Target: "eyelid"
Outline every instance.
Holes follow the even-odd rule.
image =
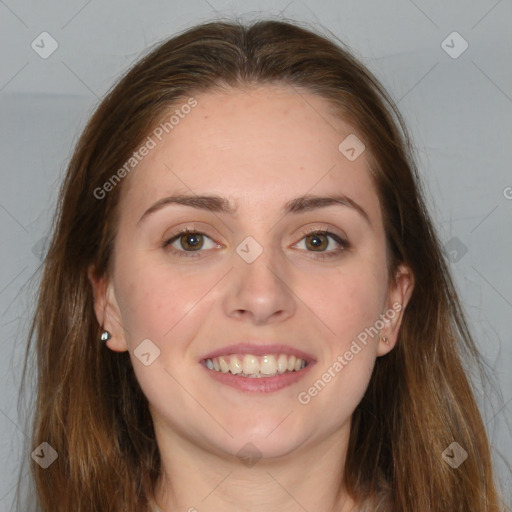
[[[175,241],[179,240],[181,236],[185,235],[189,233],[193,234],[197,234],[209,239],[212,242],[218,247],[220,244],[216,242],[213,238],[209,236],[205,233],[200,230],[193,227],[187,227],[180,230],[169,237],[166,237],[162,245],[163,249],[167,249],[180,257],[184,256],[189,257],[200,256],[202,252],[206,252],[202,248],[196,251],[186,251],[173,248],[172,245]],[[210,249],[206,249],[207,251],[212,250]]]
[[[323,259],[333,258],[342,256],[340,254],[346,252],[352,247],[346,236],[337,233],[326,227],[320,228],[317,227],[313,228],[308,228],[301,233],[301,238],[292,247],[296,246],[309,236],[317,234],[333,239],[338,244],[338,248],[326,251],[302,251],[309,254],[313,254],[316,258]]]
[[[162,237],[164,245],[168,243],[174,239],[184,234],[189,233],[195,233],[203,235],[218,244],[221,245],[217,240],[223,238],[216,229],[207,224],[202,222],[195,223],[195,221],[185,223],[171,229],[167,229]]]
[[[331,236],[340,240],[344,244],[348,247],[350,244],[347,236],[344,231],[334,226],[325,223],[321,223],[313,227],[307,227],[300,230],[300,236],[305,237],[316,233],[323,234],[327,236]]]
[[[306,228],[301,231],[300,238],[292,247],[295,247],[307,237],[316,234],[325,236],[334,240],[340,247],[334,250],[322,251],[309,251],[305,250],[302,252],[312,253],[318,258],[323,259],[336,256],[342,252],[346,252],[351,246],[346,237],[331,230],[329,226],[324,225],[321,227],[318,226]],[[213,249],[205,249],[201,248],[195,251],[188,251],[172,248],[172,244],[182,236],[188,233],[200,235],[207,238],[212,242],[217,245],[217,248],[222,245],[217,242],[211,237],[204,233],[200,228],[193,225],[190,225],[177,231],[169,237],[166,237],[162,245],[164,249],[171,247],[170,251],[180,256],[200,257],[202,253]]]
[[[302,237],[309,234],[320,233],[326,232],[337,236],[342,239],[346,239],[347,238],[345,234],[336,232],[336,230],[341,231],[333,226],[326,224],[319,223],[320,225],[305,228],[300,231]]]

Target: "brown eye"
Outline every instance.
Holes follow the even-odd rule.
[[[186,229],[181,231],[163,243],[163,248],[168,250],[178,256],[200,256],[204,249],[209,249],[219,247],[219,244],[214,243],[212,239],[203,233],[189,229]],[[210,247],[205,247],[205,244],[210,244]]]
[[[307,241],[309,238],[309,242],[310,243],[306,242],[306,246],[308,247],[312,247],[314,250],[318,249],[322,252],[328,245],[328,237],[324,234],[313,234],[306,237],[305,237]]]
[[[202,248],[204,241],[202,238],[203,235],[199,233],[187,233],[180,235],[179,240],[182,248],[186,250],[190,248],[194,251]]]
[[[297,246],[304,240],[305,248],[306,252],[315,253],[315,257],[322,258],[328,258],[338,256],[349,248],[350,244],[339,236],[331,232],[323,230],[306,233]],[[331,245],[331,240],[335,241],[335,247],[327,250]]]

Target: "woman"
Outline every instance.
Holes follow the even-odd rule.
[[[100,104],[78,142],[63,185],[57,222],[45,265],[34,326],[38,366],[38,391],[32,443],[32,470],[41,511],[69,511],[279,510],[356,511],[503,511],[495,485],[488,439],[464,366],[465,358],[480,363],[423,199],[407,133],[400,116],[377,80],[346,49],[304,28],[286,22],[262,21],[249,26],[217,22],[194,27],[160,45],[131,69]]]

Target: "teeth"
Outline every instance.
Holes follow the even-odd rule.
[[[283,373],[288,370],[287,369],[288,365],[288,361],[286,355],[281,354],[278,359],[277,362],[277,369],[279,374]]]
[[[229,365],[226,361],[224,357],[219,357],[219,363],[220,369],[222,373],[227,373],[229,370]]]
[[[237,356],[234,356],[230,357],[229,367],[229,371],[233,374],[237,374],[242,373],[243,369],[242,367],[242,363],[240,361]]]
[[[261,374],[272,376],[276,374],[277,370],[277,362],[274,356],[264,356],[262,359],[259,370]]]
[[[249,354],[239,355],[221,356],[210,359],[206,359],[205,364],[210,370],[253,378],[269,377],[286,372],[299,371],[307,366],[306,361],[293,355],[289,356],[284,354],[275,355],[271,354],[260,357]]]
[[[258,360],[256,356],[250,355],[248,354],[244,356],[243,361],[243,372],[247,375],[255,374],[259,373],[260,369],[260,365]]]

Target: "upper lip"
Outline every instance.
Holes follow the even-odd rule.
[[[310,363],[316,361],[312,355],[293,347],[282,344],[269,344],[261,341],[259,342],[245,342],[229,345],[215,350],[201,357],[201,361],[208,359],[212,359],[220,356],[236,354],[249,354],[259,356],[274,354],[279,354],[294,355],[295,357],[303,359]]]

